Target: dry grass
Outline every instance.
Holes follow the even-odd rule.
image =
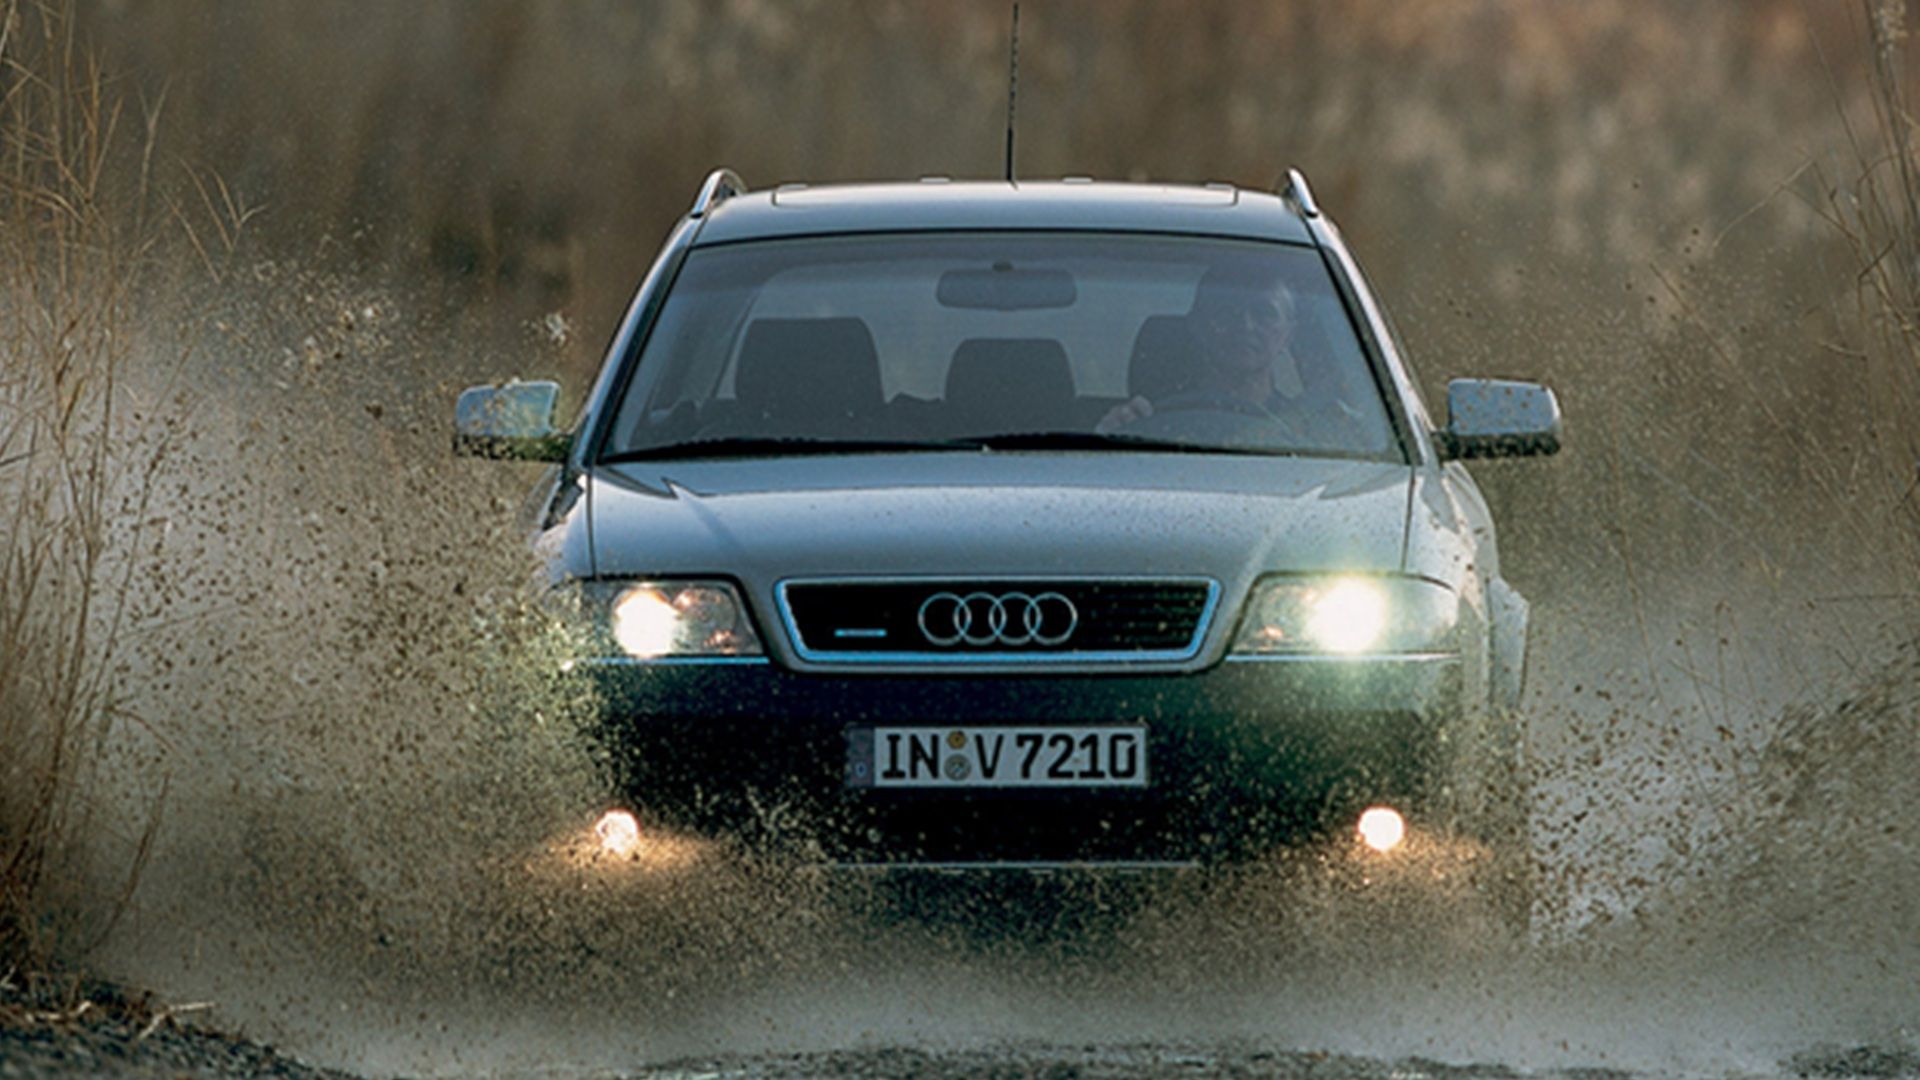
[[[89,809],[79,792],[112,725],[123,715],[113,679],[143,510],[165,455],[128,384],[134,291],[145,252],[138,192],[111,175],[128,120],[97,64],[77,39],[70,11],[52,0],[6,0],[0,20],[0,358],[0,575],[0,966],[46,961],[65,922],[45,901],[73,836],[87,824]]]
[[[265,0],[194,18],[166,6],[88,4],[97,32],[135,83],[167,96],[177,144],[267,207],[259,227],[304,257],[323,241],[366,265],[399,265],[544,310],[564,305],[583,328],[588,366],[663,232],[714,164],[734,165],[753,184],[917,176],[997,177],[1004,145],[1008,3],[997,0],[937,4],[782,2],[527,5],[497,2],[327,5]],[[1603,0],[1577,5],[1496,4],[1467,0],[1313,0],[1304,3],[1171,5],[1154,0],[1050,0],[1023,8],[1019,147],[1022,173],[1274,184],[1288,165],[1302,165],[1397,298],[1435,311],[1470,297],[1482,316],[1426,351],[1443,364],[1502,347],[1509,366],[1546,364],[1544,350],[1511,348],[1569,318],[1567,290],[1537,287],[1564,272],[1639,318],[1640,295],[1618,296],[1620,278],[1671,248],[1675,225],[1721,225],[1764,198],[1813,143],[1799,138],[1831,120],[1807,88],[1821,77],[1809,34],[1831,31],[1835,12],[1797,0],[1756,0],[1732,9],[1662,0]]]
[[[1881,534],[1903,542],[1896,555],[1905,561],[1906,581],[1920,580],[1920,168],[1908,65],[1912,51],[1905,0],[1861,0],[1872,67],[1865,123],[1843,115],[1850,157],[1842,176],[1818,169],[1819,194],[1813,205],[1843,244],[1854,270],[1848,326],[1853,332],[1855,371],[1868,405],[1861,420],[1868,435],[1869,460],[1853,465],[1867,474],[1864,504],[1859,510]]]

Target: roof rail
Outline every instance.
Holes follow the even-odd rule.
[[[1285,184],[1282,193],[1284,198],[1293,203],[1296,208],[1305,218],[1320,218],[1321,212],[1304,175],[1296,168],[1290,168],[1287,173]]]
[[[720,203],[733,196],[745,193],[750,189],[732,169],[718,168],[710,173],[703,184],[688,215],[692,218],[701,218]]]

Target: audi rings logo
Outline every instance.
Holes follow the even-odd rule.
[[[948,647],[959,645],[1052,646],[1063,644],[1079,626],[1079,611],[1067,597],[1051,591],[1033,595],[1021,592],[960,594],[942,591],[927,598],[918,609],[918,626],[927,640],[935,646]]]

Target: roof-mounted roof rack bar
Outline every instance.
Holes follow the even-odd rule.
[[[1299,212],[1307,218],[1317,218],[1321,216],[1321,212],[1304,175],[1296,168],[1290,168],[1287,173],[1285,186],[1282,193],[1284,198],[1293,203]]]
[[[701,218],[713,208],[730,197],[745,193],[749,190],[745,182],[731,169],[719,168],[710,173],[703,184],[688,215],[692,218]]]

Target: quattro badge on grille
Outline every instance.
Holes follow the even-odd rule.
[[[1079,627],[1080,615],[1074,603],[1059,592],[1049,591],[1035,595],[1016,591],[1001,593],[978,591],[964,595],[944,590],[927,597],[918,610],[917,623],[926,640],[937,647],[969,646],[1055,646],[1065,643]]]

